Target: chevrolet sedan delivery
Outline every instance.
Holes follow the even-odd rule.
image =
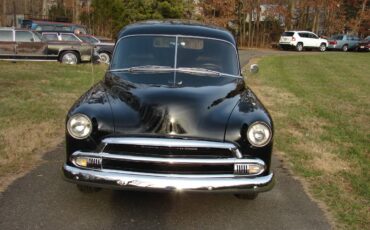
[[[270,190],[274,183],[274,175],[270,168],[273,143],[273,124],[270,115],[255,95],[245,84],[241,72],[236,45],[233,35],[224,29],[194,22],[182,21],[147,21],[130,25],[122,29],[118,36],[112,60],[103,80],[86,92],[69,110],[66,120],[66,162],[63,167],[63,173],[66,180],[77,184],[80,191],[85,192],[95,191],[99,188],[146,190],[163,190],[187,192],[219,192],[235,194],[238,198],[255,199],[258,193]]]

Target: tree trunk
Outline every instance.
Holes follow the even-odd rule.
[[[251,37],[252,33],[252,16],[253,10],[252,8],[249,12],[248,28],[248,47],[251,47],[252,45],[252,35]]]
[[[260,0],[257,1],[256,11],[257,15],[256,20],[257,20],[256,29],[256,46],[258,47],[260,44],[260,13],[261,11]]]
[[[367,2],[367,0],[364,0],[362,6],[360,13],[357,19],[356,18],[356,22],[355,26],[354,31],[358,33],[360,26],[364,17],[364,13],[366,8]]]

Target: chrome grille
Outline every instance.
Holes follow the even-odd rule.
[[[149,173],[186,174],[190,175],[211,174],[223,175],[227,174],[242,175],[248,175],[248,165],[253,164],[262,166],[263,170],[265,165],[263,161],[258,159],[249,159],[243,158],[236,146],[230,143],[205,141],[182,139],[148,138],[142,138],[127,137],[123,138],[107,138],[102,141],[104,146],[100,152],[78,152],[73,153],[73,158],[84,157],[92,158],[94,162],[90,164],[101,164],[101,170],[115,170],[136,172]],[[95,162],[98,157],[101,160]],[[262,171],[257,174],[252,175],[260,175]]]

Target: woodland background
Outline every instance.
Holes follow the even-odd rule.
[[[238,41],[239,45],[250,47],[263,47],[270,46],[277,42],[282,32],[286,30],[310,30],[324,37],[339,33],[347,33],[364,37],[370,34],[370,0],[364,0],[108,0],[0,0],[0,11],[3,16],[17,12],[25,14],[29,18],[39,18],[54,20],[62,18],[68,21],[86,25],[93,34],[114,38],[121,28],[126,25],[137,21],[151,19],[176,18],[198,20],[227,28],[234,34]]]

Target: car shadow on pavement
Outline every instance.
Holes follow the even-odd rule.
[[[331,228],[322,210],[307,196],[299,182],[292,178],[282,166],[280,162],[274,158],[273,164],[278,182],[273,190],[262,194],[254,201],[240,200],[229,194],[179,193],[157,192],[118,191],[104,189],[97,193],[85,194],[78,191],[75,185],[65,182],[61,176],[61,167],[65,159],[64,146],[62,144],[44,156],[44,162],[25,176],[15,181],[0,197],[0,229],[50,229],[50,225],[54,229],[327,229]]]

